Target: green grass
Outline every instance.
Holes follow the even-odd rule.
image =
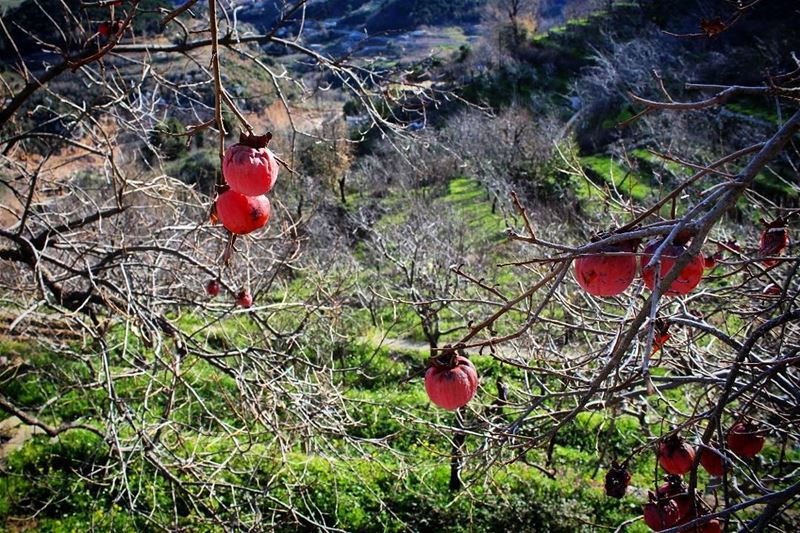
[[[498,213],[492,213],[491,202],[486,199],[486,191],[477,180],[467,177],[460,177],[450,180],[448,187],[448,192],[442,199],[455,208],[456,212],[472,231],[472,237],[475,242],[483,242],[487,239],[497,241],[505,239],[506,223]]]
[[[609,156],[597,155],[581,157],[581,161],[585,168],[589,168],[598,174],[610,188],[612,186],[623,195],[638,201],[643,201],[653,194],[652,186],[645,182],[644,178],[633,171],[625,168]]]

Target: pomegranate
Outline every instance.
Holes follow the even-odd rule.
[[[763,294],[771,296],[780,295],[782,291],[781,287],[773,283],[765,286],[763,290]]]
[[[217,296],[220,291],[220,283],[217,279],[213,279],[208,281],[206,288],[207,294],[213,297]]]
[[[655,328],[652,352],[654,354],[664,346],[671,337],[669,330],[669,322],[662,319],[657,319],[655,323]]]
[[[660,531],[667,529],[677,524],[680,519],[679,510],[675,501],[671,499],[665,499],[655,500],[651,492],[650,500],[643,508],[643,514],[645,523],[651,530]]]
[[[658,500],[670,499],[674,501],[678,511],[679,519],[683,520],[689,515],[692,510],[692,503],[686,487],[683,482],[680,476],[676,475],[669,475],[666,482],[659,486],[656,491],[656,495]]]
[[[690,262],[685,266],[664,295],[671,296],[688,294],[698,285],[702,277],[705,266],[705,261],[701,253],[691,258]],[[655,252],[663,241],[655,240],[646,245],[641,261],[642,269],[642,276],[646,287],[652,290],[654,286],[655,272],[653,267],[645,268]],[[678,258],[687,250],[684,245],[673,244],[667,246],[661,256],[660,274],[662,279],[672,269]]]
[[[761,221],[765,226],[761,234],[760,238],[758,254],[763,257],[776,256],[780,255],[784,249],[788,247],[789,243],[789,237],[785,220],[780,217],[771,222]],[[777,259],[763,259],[762,263],[769,268],[776,265],[781,261]]]
[[[695,452],[693,447],[684,441],[682,437],[675,435],[664,440],[659,446],[657,454],[659,463],[668,474],[682,475],[690,471],[695,457]]]
[[[608,496],[620,499],[623,497],[630,482],[631,478],[631,474],[627,468],[627,464],[620,465],[615,461],[613,461],[611,467],[605,477],[605,491]]]
[[[229,147],[225,152],[222,164],[223,174],[227,183],[231,189],[245,195],[254,196],[265,194],[271,190],[275,182],[278,172],[278,166],[274,156],[267,146],[271,137],[271,133],[264,136],[254,136],[243,133],[240,136],[240,142]]]
[[[604,297],[615,296],[625,291],[634,279],[636,272],[636,258],[634,254],[638,245],[638,241],[628,241],[619,244],[606,247],[602,252],[578,258],[575,262],[575,277],[581,287],[591,295]],[[617,253],[627,253],[630,255],[608,255],[612,252]]]
[[[751,458],[757,455],[762,449],[765,443],[765,439],[758,423],[749,420],[737,422],[728,430],[727,441],[728,446],[732,452],[741,457]]]
[[[721,533],[722,529],[720,521],[716,519],[713,519],[709,521],[698,527],[699,533]]]
[[[709,254],[704,257],[704,265],[705,269],[712,269],[716,267],[719,261],[722,257],[722,253],[723,252],[719,251],[714,254]]]
[[[266,225],[271,215],[271,207],[268,199],[263,196],[246,196],[232,190],[227,190],[219,195],[216,201],[216,214],[224,226],[234,234],[247,234]]]
[[[478,387],[478,376],[474,365],[467,358],[460,356],[451,357],[444,357],[445,362],[434,361],[433,365],[425,373],[425,389],[431,401],[438,406],[448,410],[455,410],[467,404],[474,396]]]
[[[720,451],[712,447],[703,447],[698,452],[700,455],[700,465],[707,471],[710,476],[721,477],[727,469],[727,461]]]
[[[241,307],[246,309],[251,307],[253,303],[253,299],[248,289],[244,288],[237,295],[236,299],[236,303]]]

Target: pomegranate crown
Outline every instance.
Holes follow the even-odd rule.
[[[272,133],[268,131],[265,135],[259,136],[242,131],[239,138],[239,144],[247,146],[256,149],[266,148],[272,139]]]
[[[442,348],[441,354],[431,357],[428,362],[428,367],[445,368],[451,369],[459,365],[457,359],[459,356],[466,357],[462,344],[459,344],[454,347],[449,343]]]

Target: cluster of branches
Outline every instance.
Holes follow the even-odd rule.
[[[353,440],[347,431],[357,423],[346,410],[333,373],[342,332],[339,309],[347,297],[349,270],[305,252],[310,214],[275,200],[269,231],[238,241],[231,262],[219,260],[229,236],[208,222],[212,196],[173,177],[165,146],[203,145],[203,134],[216,135],[219,157],[236,129],[251,133],[266,126],[261,109],[233,93],[234,67],[248,66],[265,83],[259,89],[284,110],[288,125],[276,128],[274,145],[285,170],[281,176],[288,189],[309,179],[293,168],[298,137],[348,145],[350,137],[337,131],[331,139],[295,117],[292,95],[305,97],[335,87],[358,104],[364,117],[357,133],[363,138],[371,130],[403,136],[407,124],[418,120],[447,93],[404,79],[404,71],[363,66],[347,57],[333,57],[306,46],[301,35],[278,37],[282,28],[302,29],[306,0],[284,4],[273,27],[260,34],[238,23],[233,3],[189,0],[177,7],[144,0],[71,3],[30,0],[2,20],[3,48],[12,59],[2,72],[0,208],[0,280],[13,331],[33,317],[51,317],[65,338],[52,348],[65,355],[64,368],[52,370],[58,385],[54,396],[33,411],[0,394],[0,409],[56,438],[65,432],[88,431],[100,437],[107,447],[88,476],[112,487],[118,500],[155,526],[177,530],[179,517],[168,509],[153,515],[158,499],[131,478],[132,472],[151,473],[163,481],[173,508],[188,508],[202,519],[229,529],[266,517],[326,529],[302,507],[271,496],[278,480],[268,469],[256,476],[257,465],[287,455],[300,440],[309,453],[342,454],[334,439]],[[80,417],[62,422],[57,410],[60,400],[76,391],[97,401]],[[262,45],[280,46],[314,70],[304,76],[262,53]],[[4,360],[0,375],[4,384],[38,372],[24,361]],[[237,309],[231,296],[248,287],[257,302],[251,310]],[[254,469],[247,487],[231,483],[228,473]],[[219,280],[223,296],[214,301],[204,292],[207,280]],[[288,290],[297,273],[315,284],[300,291]],[[194,442],[208,435],[217,443],[198,454]],[[144,397],[133,400],[126,393],[131,382],[143,386]],[[166,118],[177,118],[181,128],[162,127]],[[254,463],[244,464],[245,450]]]
[[[3,72],[4,98],[0,116],[4,193],[0,231],[1,284],[20,311],[14,322],[39,311],[57,315],[82,336],[81,350],[68,352],[82,370],[65,379],[64,391],[103,392],[97,416],[53,425],[46,406],[35,414],[0,396],[0,408],[54,437],[66,431],[91,431],[102,438],[110,451],[95,474],[116,489],[129,508],[151,521],[145,490],[127,476],[134,465],[167,481],[175,508],[188,505],[197,515],[231,530],[270,515],[326,529],[312,514],[272,495],[279,476],[258,471],[261,458],[286,457],[299,439],[309,451],[339,456],[338,438],[361,450],[366,444],[348,436],[354,421],[332,376],[342,330],[336,314],[348,297],[348,273],[304,256],[305,218],[279,202],[268,234],[241,241],[231,265],[218,260],[228,236],[206,223],[210,199],[167,175],[152,135],[155,125],[176,105],[190,124],[175,137],[189,141],[206,130],[217,134],[220,155],[233,128],[255,132],[254,110],[245,108],[226,85],[224,53],[261,71],[290,118],[289,128],[276,138],[284,162],[293,162],[295,137],[317,135],[294,122],[288,91],[309,86],[261,55],[258,45],[276,44],[308,59],[321,73],[322,84],[335,83],[361,104],[372,128],[405,136],[403,124],[447,94],[403,80],[400,72],[369,69],[345,57],[328,57],[295,38],[278,37],[280,27],[302,21],[305,0],[287,4],[274,28],[259,34],[240,27],[229,5],[191,0],[172,10],[134,0],[93,2],[91,12],[63,7],[48,18],[55,36],[64,18],[80,37],[42,43],[39,32],[17,20],[2,29],[18,59],[17,69]],[[455,420],[453,442],[454,458],[463,455],[465,435],[480,443],[471,453],[479,462],[470,479],[477,480],[494,464],[525,460],[534,448],[552,452],[558,434],[582,412],[594,410],[631,411],[641,403],[664,401],[670,425],[706,444],[723,439],[722,428],[741,413],[761,419],[777,441],[797,443],[798,373],[798,256],[789,254],[774,268],[763,268],[754,254],[728,246],[718,233],[722,219],[743,198],[773,212],[749,187],[769,163],[795,147],[800,111],[795,111],[768,139],[711,162],[675,160],[696,172],[650,206],[636,205],[624,194],[592,184],[606,197],[609,212],[630,214],[607,235],[587,245],[571,246],[541,236],[522,199],[511,197],[522,229],[508,233],[523,254],[532,245],[540,254],[510,266],[526,280],[518,293],[510,295],[458,264],[463,248],[464,228],[425,228],[424,198],[409,231],[374,236],[372,252],[402,273],[403,298],[395,302],[417,308],[433,356],[445,350],[480,351],[525,372],[528,382],[520,388],[497,383],[497,403],[490,409],[465,409]],[[630,239],[671,238],[690,234],[692,244],[650,294],[639,288],[608,306],[574,291],[569,272],[574,259]],[[736,474],[750,478],[754,490],[736,501],[726,493],[725,506],[699,520],[729,516],[749,506],[765,505],[751,525],[762,528],[797,500],[800,486],[789,465],[767,479],[738,464]],[[712,96],[690,103],[632,97],[646,113],[679,112],[718,105],[739,95],[768,94],[797,107],[797,72],[755,86],[691,86]],[[717,241],[727,254],[721,263],[734,285],[708,284],[686,300],[663,295],[691,256]],[[680,354],[679,373],[651,375],[654,329],[658,318],[684,328],[669,351]],[[230,295],[246,285],[259,302],[250,312],[206,300],[202,286],[214,277]],[[300,297],[279,298],[297,270],[340,276],[340,283],[314,286]],[[452,330],[440,328],[440,313],[458,303],[492,310]],[[136,29],[137,17],[158,12],[163,30],[177,33],[173,41]],[[697,401],[691,414],[672,407],[664,392],[678,388]],[[196,373],[208,368],[218,377],[218,401],[208,401]],[[124,384],[136,378],[147,384],[145,397],[134,405],[125,398]],[[44,51],[34,59],[20,53],[15,39],[22,31]],[[166,58],[182,58],[198,77],[176,76]],[[208,451],[197,453],[188,435],[218,436]],[[781,288],[775,297],[753,297],[767,281]],[[662,436],[650,435],[631,456],[648,453]],[[720,325],[736,315],[745,324],[733,335]],[[227,473],[251,472],[247,486],[229,482]],[[423,260],[430,242],[447,253],[433,261]],[[441,347],[442,335],[465,332],[453,346]],[[710,184],[697,199],[684,194],[705,182]],[[25,366],[0,373],[0,379],[16,379]],[[242,450],[257,450],[251,463],[242,462]],[[506,192],[504,181],[495,179],[494,195]],[[105,36],[98,24],[118,21]],[[564,309],[565,319],[551,317],[553,308]],[[463,299],[463,286],[481,298]],[[499,173],[498,165],[485,165],[483,173]],[[379,286],[367,298],[386,298]],[[585,178],[578,166],[561,169]],[[697,317],[695,304],[711,309]],[[660,265],[662,248],[650,262]],[[232,334],[222,325],[237,324]]]

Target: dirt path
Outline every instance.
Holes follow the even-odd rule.
[[[32,437],[37,434],[43,434],[44,432],[41,428],[24,424],[17,416],[13,416],[0,421],[0,464],[4,463],[9,454],[19,448]]]

